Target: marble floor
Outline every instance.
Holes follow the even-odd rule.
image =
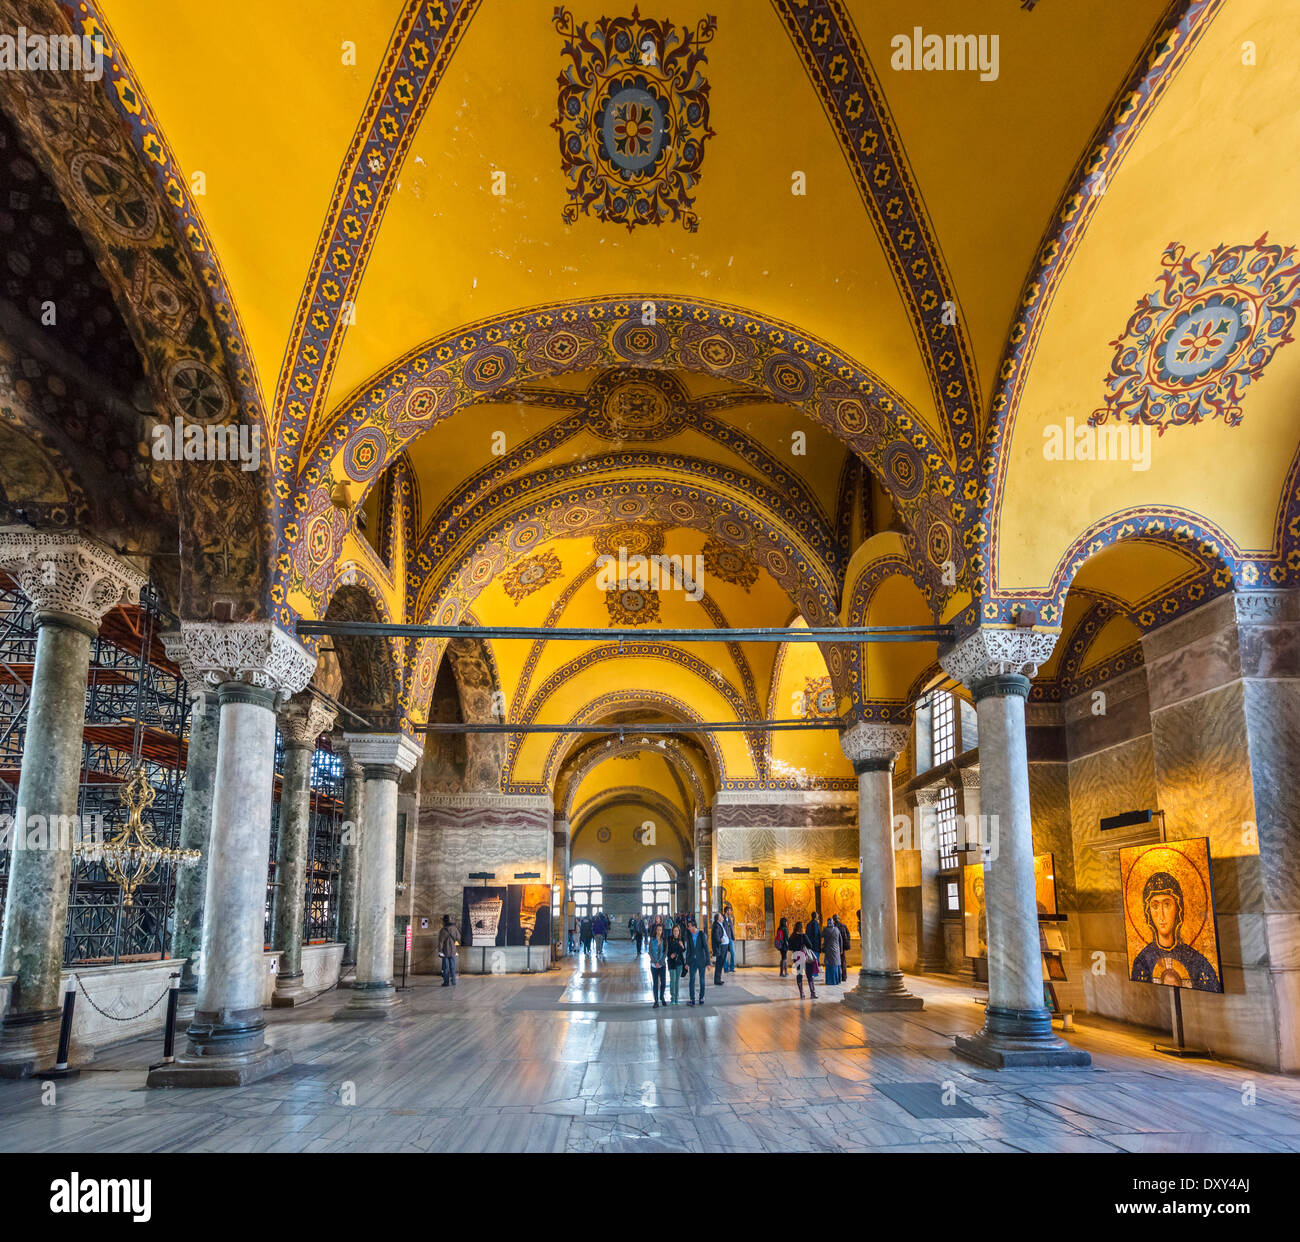
[[[788,1151],[803,1150],[1111,1152],[1300,1151],[1300,1080],[1223,1063],[1172,1060],[1152,1051],[1149,1035],[1084,1017],[1073,1040],[1094,1055],[1091,1070],[983,1071],[951,1052],[953,1034],[978,1028],[981,1015],[975,992],[950,981],[911,979],[927,1008],[912,1014],[855,1015],[838,1003],[842,988],[822,987],[816,1000],[799,1000],[793,982],[763,968],[734,972],[696,1008],[651,1009],[648,966],[625,944],[614,944],[606,962],[569,961],[550,974],[463,978],[453,991],[426,977],[414,981],[395,1017],[385,1023],[331,1022],[347,993],[329,993],[303,1009],[268,1011],[269,1041],[293,1053],[294,1068],[275,1078],[235,1090],[147,1090],[143,1080],[161,1045],[156,1037],[103,1051],[78,1080],[59,1085],[53,1103],[43,1102],[41,1082],[0,1082],[0,1151],[62,1151]]]

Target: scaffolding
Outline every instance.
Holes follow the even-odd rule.
[[[119,794],[133,767],[138,736],[140,758],[156,796],[146,816],[159,845],[179,847],[191,704],[180,668],[168,658],[159,637],[165,619],[153,589],[145,588],[139,605],[122,605],[107,614],[93,643],[87,686],[77,813],[82,827],[102,825],[107,837],[128,815]],[[73,862],[64,948],[65,965],[101,964],[162,958],[170,953],[176,874],[165,868],[136,890],[131,907],[125,906],[119,886],[110,879],[102,863]],[[32,606],[8,578],[0,574],[0,815],[15,816],[36,650],[36,626]],[[337,931],[343,771],[340,759],[322,748],[313,757],[304,940],[331,940]],[[277,734],[275,789],[266,909],[268,927],[275,886],[276,835],[283,749]],[[8,882],[9,850],[0,848],[0,920],[2,924]]]

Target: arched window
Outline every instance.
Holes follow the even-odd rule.
[[[574,904],[575,918],[579,920],[603,908],[603,878],[600,872],[593,866],[584,863],[575,865],[571,870],[570,887]]]
[[[642,911],[649,914],[672,914],[673,895],[675,886],[675,879],[670,869],[665,864],[657,863],[646,868],[641,875],[642,893]]]

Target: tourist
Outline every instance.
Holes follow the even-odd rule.
[[[731,904],[727,904],[724,909],[724,921],[728,937],[726,960],[726,973],[732,973],[735,969],[735,944],[736,938],[734,912]]]
[[[836,986],[840,981],[842,942],[836,920],[836,916],[832,914],[825,926],[823,940],[823,949],[825,957],[826,981],[827,986]]]
[[[692,918],[688,923],[686,950],[686,961],[689,971],[689,1005],[695,1006],[695,987],[697,975],[699,980],[699,1004],[704,1004],[705,984],[705,972],[710,960],[708,939]]]
[[[785,977],[788,973],[787,955],[789,950],[789,936],[788,921],[786,917],[782,917],[779,922],[774,941],[774,946],[780,956],[780,962],[779,977]]]
[[[442,987],[456,986],[457,959],[460,929],[452,923],[449,915],[445,913],[442,917],[442,925],[438,934],[438,951],[441,961]]]
[[[667,942],[666,953],[666,962],[671,1003],[676,1006],[679,1002],[679,987],[680,979],[686,972],[686,945],[682,933],[681,926],[675,923]]]
[[[650,941],[648,947],[652,980],[652,989],[654,997],[654,1008],[659,1008],[662,1004],[666,1005],[665,988],[667,960],[667,946],[663,936],[663,930],[661,925],[655,928],[653,937]]]
[[[595,955],[597,959],[604,960],[604,943],[608,928],[608,922],[603,911],[598,911],[593,922],[593,929],[595,941]]]
[[[592,946],[592,942],[594,931],[594,923],[590,916],[584,915],[581,922],[580,929],[580,936],[582,947],[582,953],[585,955],[590,954]]]
[[[640,918],[629,918],[628,925],[630,936],[634,940],[637,957],[641,954],[643,944],[644,932],[643,924]]]
[[[815,999],[816,995],[814,981],[816,967],[816,955],[812,953],[802,922],[796,921],[793,932],[788,939],[789,948],[793,955],[797,983],[801,999],[804,995],[804,976],[807,971],[810,996]]]
[[[822,951],[822,932],[815,909],[811,915],[805,930],[805,934],[807,941],[807,948],[815,958],[819,959]]]
[[[842,942],[841,963],[841,971],[842,981],[847,981],[848,971],[848,957],[851,940],[850,932],[845,922],[837,919],[837,924]]]
[[[711,945],[715,963],[715,986],[723,986],[723,975],[728,950],[731,943],[725,919],[721,913],[715,912],[711,933]]]

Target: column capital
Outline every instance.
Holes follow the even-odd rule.
[[[978,790],[980,786],[980,767],[977,763],[957,770],[956,774],[963,789],[967,790],[972,789]]]
[[[269,622],[218,622],[181,620],[180,638],[188,655],[188,669],[207,687],[216,687],[229,682],[242,682],[287,697],[303,689],[315,671],[316,657],[295,640]]]
[[[913,796],[918,807],[924,807],[936,806],[940,801],[943,793],[951,787],[947,781],[940,781],[933,784],[914,790]]]
[[[906,725],[890,724],[862,721],[839,734],[840,743],[844,753],[858,773],[870,770],[887,770],[902,752],[907,743],[909,730]]]
[[[981,627],[960,640],[939,657],[940,664],[950,677],[971,689],[995,679],[1010,676],[1032,678],[1051,655],[1059,635],[1055,632],[1026,627]]]
[[[102,545],[76,533],[64,533],[9,527],[0,529],[0,568],[10,575],[38,613],[61,614],[96,632],[105,614],[117,604],[137,602],[148,576]]]
[[[304,690],[290,698],[280,710],[278,724],[286,746],[314,749],[319,736],[333,726],[337,713],[335,709],[316,695]]]
[[[410,772],[419,760],[422,752],[419,746],[406,735],[399,733],[358,733],[344,732],[344,741],[354,760],[366,767],[391,767],[403,772]]]

